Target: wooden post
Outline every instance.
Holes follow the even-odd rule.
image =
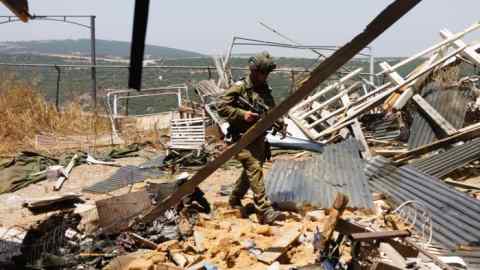
[[[182,198],[193,192],[195,188],[223,164],[251,143],[268,129],[274,121],[288,112],[293,106],[301,101],[306,97],[323,82],[367,46],[381,34],[418,4],[422,0],[396,0],[384,10],[367,26],[363,32],[358,35],[351,41],[338,50],[332,55],[323,61],[318,67],[313,70],[308,78],[304,80],[299,89],[270,111],[243,135],[241,139],[236,143],[232,145],[201,169],[186,183],[180,186],[177,191],[158,205],[150,210],[147,214],[140,217],[143,222],[148,222],[154,220],[166,210],[180,202]]]

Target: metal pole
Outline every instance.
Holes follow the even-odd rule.
[[[97,100],[97,89],[96,68],[96,40],[95,31],[96,33],[95,22],[96,16],[90,16],[90,20],[91,40],[91,63],[93,66],[91,69],[92,89],[92,93],[93,109],[96,110]]]
[[[60,110],[60,91],[60,87],[61,71],[59,67],[57,66],[55,66],[56,72],[57,70],[57,74],[56,95],[56,100],[55,105],[56,103],[56,109],[58,113]]]
[[[370,81],[372,85],[375,85],[375,59],[373,53],[373,47],[371,46],[369,47],[370,57]]]
[[[295,90],[295,72],[293,69],[291,72],[291,85],[290,94],[292,94]]]

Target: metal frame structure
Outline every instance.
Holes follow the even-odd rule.
[[[112,90],[114,89],[107,90],[106,101],[108,108],[112,115],[114,119],[118,117],[118,101],[122,99],[129,99],[142,97],[149,96],[153,96],[172,95],[177,96],[178,106],[182,106],[182,91],[184,92],[184,96],[189,99],[188,89],[187,85],[181,85],[177,86],[173,86],[161,87],[158,88],[144,89],[140,92],[136,90]],[[134,115],[139,117],[153,115],[151,114],[145,114],[143,115]],[[129,95],[133,93],[135,95]]]
[[[333,52],[340,48],[339,46],[323,45],[309,45],[309,46],[294,44],[283,43],[268,41],[261,40],[237,36],[233,36],[232,41],[229,46],[226,54],[224,60],[223,58],[224,69],[228,66],[232,53],[234,46],[262,46],[283,48],[292,49],[302,50],[323,51]],[[376,74],[375,73],[375,65],[374,67],[375,59],[372,47],[366,47],[367,52],[361,52],[357,55],[368,57],[370,64],[370,72],[362,75],[369,75],[371,84],[374,84]]]
[[[185,91],[184,95],[186,99],[189,99],[188,89],[187,85],[171,85],[173,86],[160,87],[158,88],[144,89],[140,92],[136,90],[126,90],[106,89],[107,93],[105,102],[111,123],[112,127],[112,132],[114,137],[118,138],[118,132],[116,119],[120,118],[118,114],[118,101],[122,99],[129,99],[150,96],[176,96],[177,100],[178,106],[181,106],[183,100],[182,95],[182,91]],[[135,115],[135,117],[141,117],[150,116],[156,114],[145,114],[141,115]]]
[[[97,98],[97,91],[96,68],[96,15],[35,15],[30,18],[33,21],[45,21],[60,22],[75,25],[80,27],[85,28],[90,30],[90,47],[91,51],[90,55],[91,59],[91,65],[92,91],[91,96],[92,96],[94,108],[96,108]],[[0,16],[0,25],[11,23],[20,22],[22,21],[15,16]],[[81,23],[71,19],[85,19],[89,17],[89,24]],[[61,70],[57,69],[58,75],[60,77],[60,71]],[[57,68],[57,64],[53,67]]]

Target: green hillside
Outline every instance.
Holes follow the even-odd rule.
[[[54,40],[34,41],[0,42],[0,53],[7,54],[35,53],[50,54],[67,54],[78,53],[86,55],[90,54],[90,39],[68,39],[66,40]],[[97,56],[129,57],[130,52],[130,42],[105,40],[97,39],[96,42]],[[153,57],[176,58],[182,58],[201,57],[202,55],[195,52],[183,50],[160,46],[148,45],[147,44],[145,53]]]

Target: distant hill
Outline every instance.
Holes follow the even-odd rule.
[[[34,41],[0,42],[0,53],[5,54],[71,54],[90,55],[90,39],[68,39],[66,40],[54,40]],[[130,52],[130,42],[105,40],[97,39],[96,44],[97,56],[102,57],[120,57],[125,58],[129,56]],[[145,54],[155,58],[183,58],[202,57],[203,55],[195,52],[160,46],[148,45],[147,44]]]

